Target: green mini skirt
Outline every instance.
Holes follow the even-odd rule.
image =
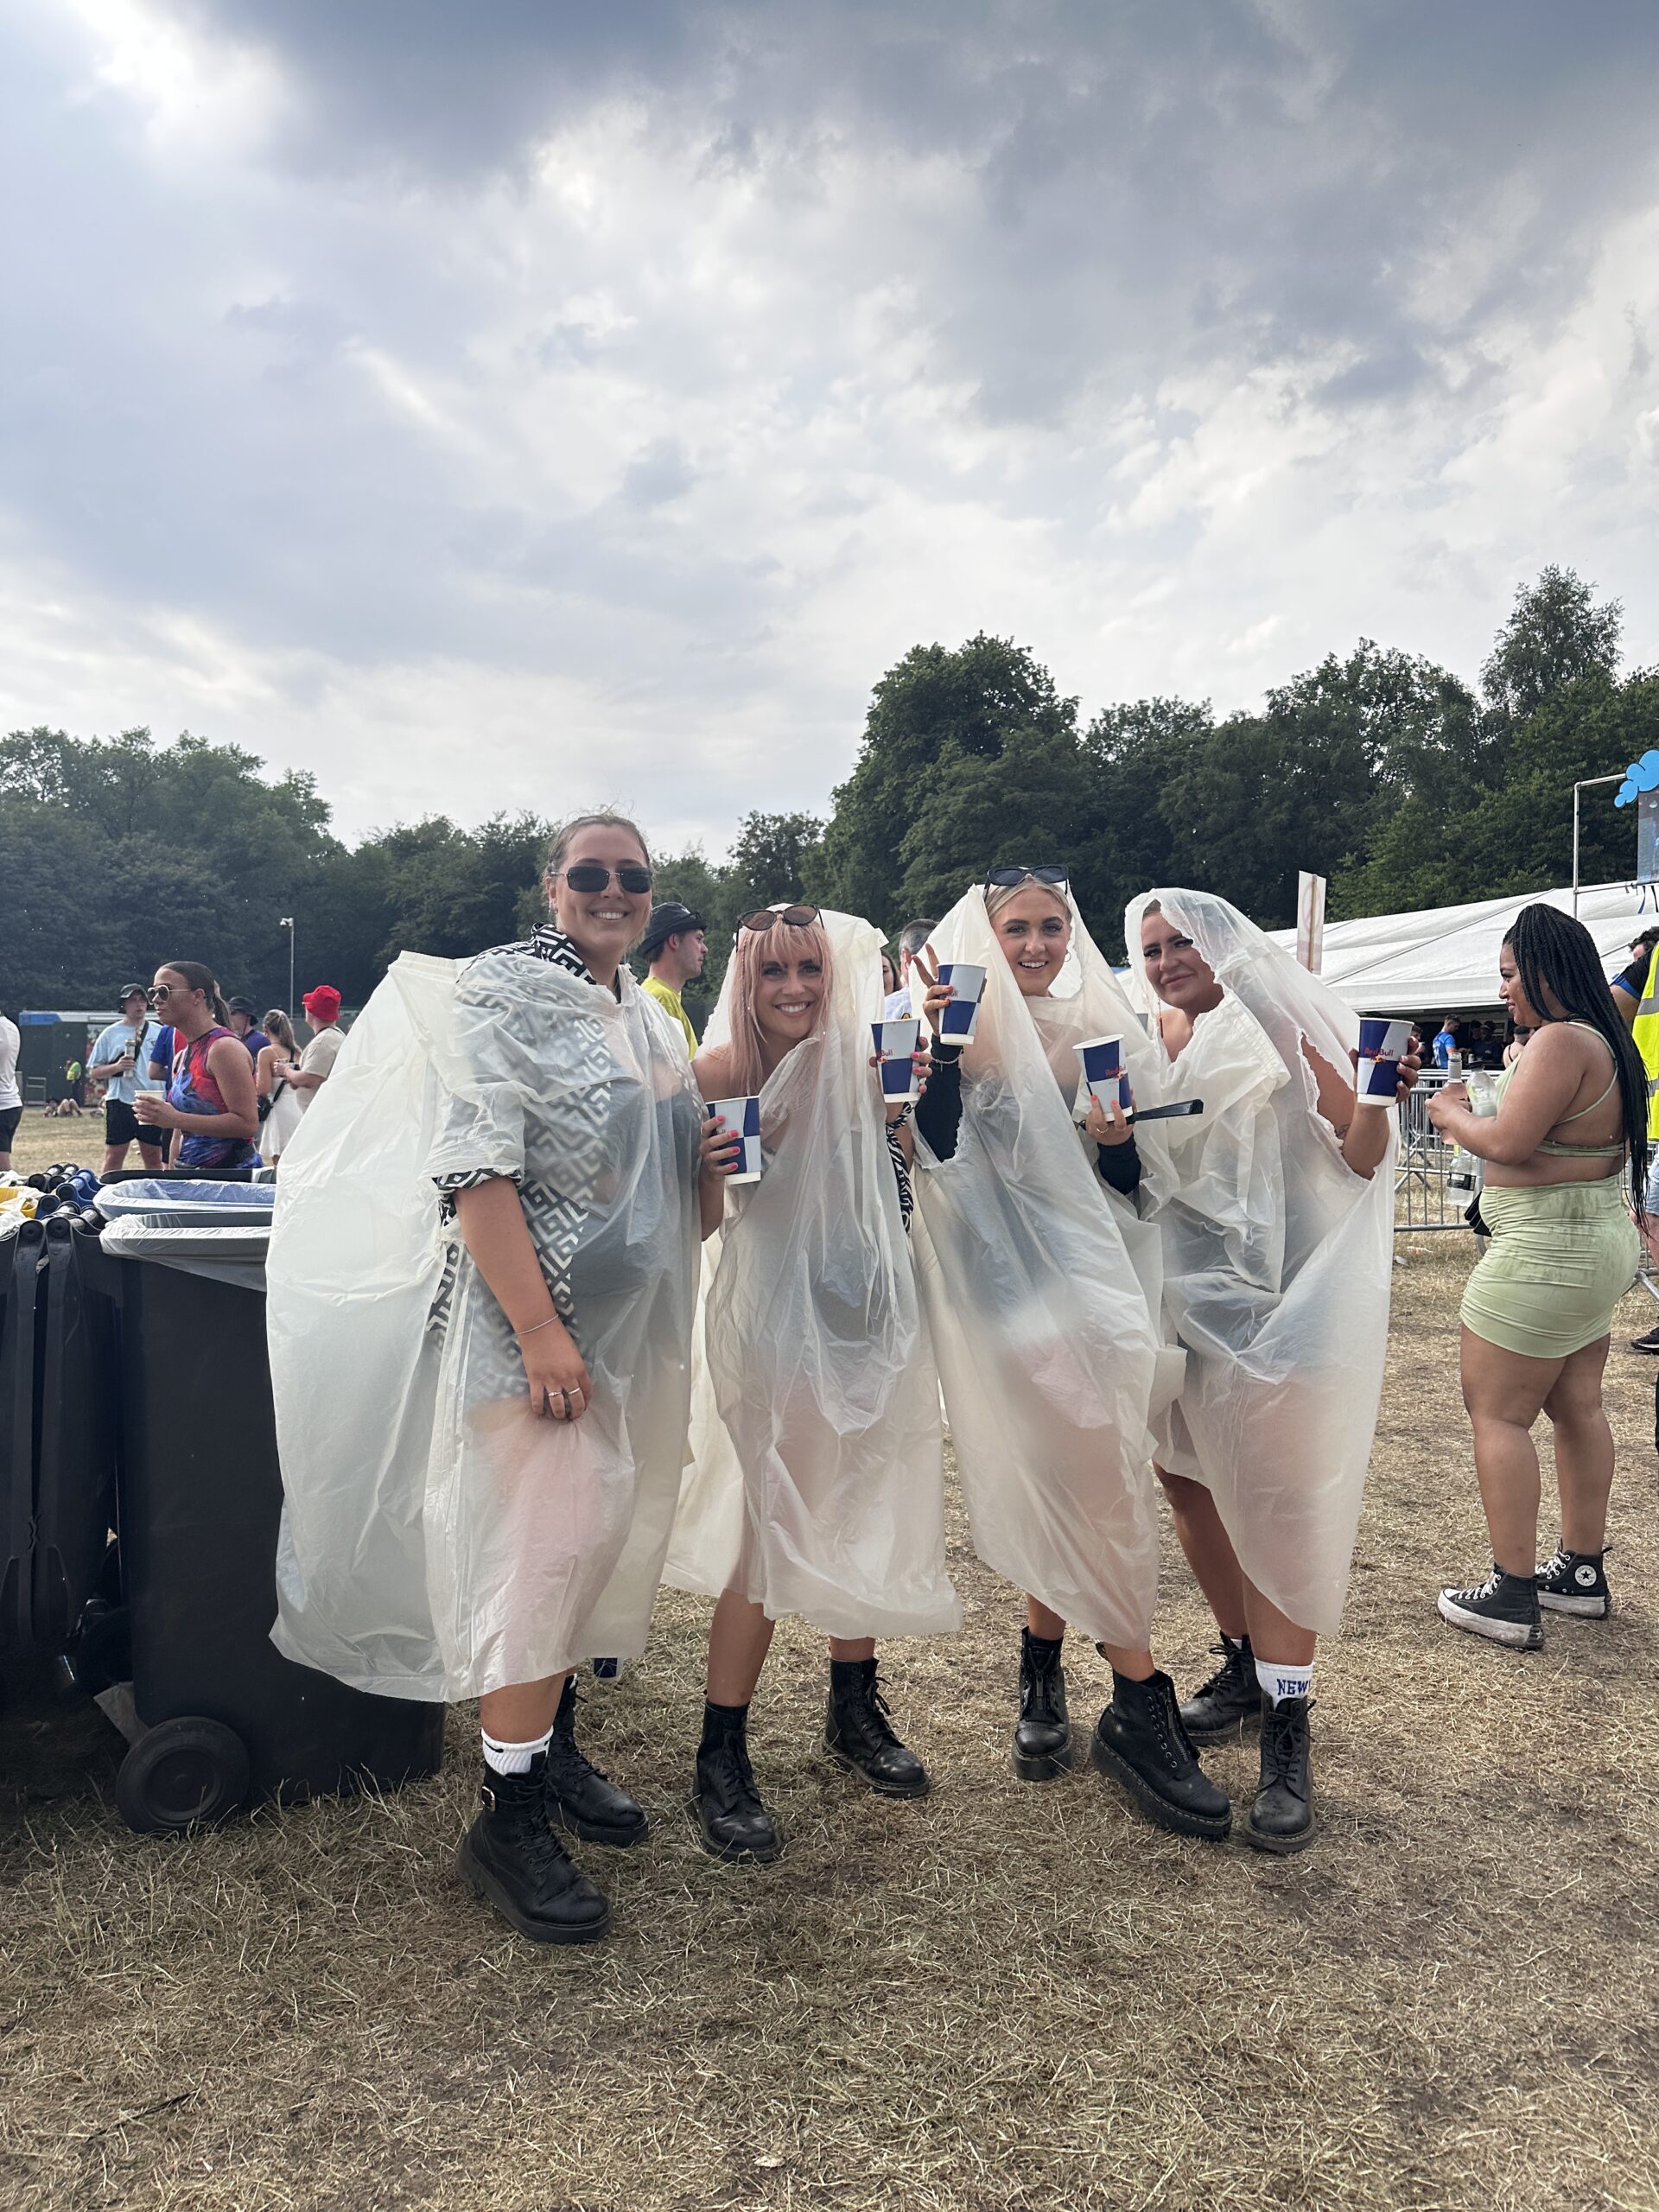
[[[1564,1358],[1609,1333],[1614,1308],[1634,1281],[1640,1254],[1639,1238],[1624,1199],[1623,1175],[1612,1174],[1599,1180],[1522,1188],[1484,1188],[1480,1211],[1491,1232],[1491,1246],[1468,1279],[1460,1309],[1461,1321],[1472,1333],[1507,1351],[1541,1360]]]

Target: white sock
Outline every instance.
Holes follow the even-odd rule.
[[[1265,1661],[1258,1657],[1254,1661],[1259,1685],[1274,1705],[1291,1698],[1306,1698],[1310,1695],[1313,1664],[1299,1667]]]
[[[486,1764],[492,1770],[503,1775],[512,1775],[528,1772],[536,1756],[548,1750],[552,1732],[551,1728],[538,1739],[520,1743],[498,1741],[481,1730],[483,1753]]]

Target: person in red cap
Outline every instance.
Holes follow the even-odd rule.
[[[342,1000],[337,988],[321,984],[303,995],[302,1004],[314,1033],[297,1063],[283,1062],[274,1065],[273,1075],[285,1077],[296,1094],[302,1112],[308,1109],[315,1094],[331,1072],[345,1038],[337,1022]]]

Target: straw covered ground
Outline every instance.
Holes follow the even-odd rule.
[[[477,1783],[470,1713],[455,1714],[444,1777],[384,1802],[324,1802],[184,1841],[133,1838],[111,1809],[117,1742],[95,1715],[64,1716],[27,1685],[0,1729],[0,2200],[9,2208],[494,2208],[514,2212],[656,2212],[696,2207],[993,2212],[1015,2208],[1365,2208],[1369,2210],[1659,2206],[1659,2038],[1653,1944],[1659,1888],[1652,1366],[1618,1350],[1609,1390],[1621,1445],[1610,1623],[1551,1622],[1543,1654],[1516,1657],[1440,1628],[1433,1590],[1487,1558],[1456,1385],[1453,1313],[1471,1246],[1462,1236],[1417,1240],[1398,1274],[1393,1358],[1345,1635],[1321,1662],[1316,1724],[1324,1835],[1287,1863],[1163,1837],[1086,1770],[1046,1789],[1016,1784],[1006,1757],[1015,1674],[1016,1600],[956,1546],[966,1633],[891,1654],[894,1711],[937,1777],[926,1804],[895,1807],[857,1794],[815,1751],[823,1670],[810,1637],[783,1632],[759,1706],[755,1758],[792,1836],[774,1868],[724,1869],[694,1847],[682,1802],[697,1712],[702,1608],[670,1597],[648,1662],[631,1681],[583,1699],[588,1747],[649,1802],[655,1836],[639,1854],[586,1853],[614,1895],[616,1935],[594,1950],[537,1953],[483,1916],[449,1871]],[[1170,1558],[1161,1646],[1183,1684],[1206,1670],[1207,1621],[1179,1558]],[[1103,1662],[1073,1653],[1073,1706],[1090,1719],[1105,1694]],[[1210,1763],[1247,1800],[1255,1755],[1236,1745]]]

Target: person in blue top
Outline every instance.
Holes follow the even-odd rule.
[[[1447,1015],[1433,1039],[1432,1048],[1435,1067],[1444,1070],[1449,1067],[1449,1053],[1459,1049],[1458,1025],[1455,1017]]]
[[[252,1001],[244,996],[236,996],[228,1001],[229,1027],[245,1045],[257,1067],[259,1054],[271,1042],[268,1034],[257,1026],[257,1009]]]
[[[133,1112],[134,1101],[140,1093],[161,1090],[164,1080],[152,1068],[158,1027],[147,1015],[145,988],[137,983],[125,987],[119,996],[120,1017],[100,1032],[91,1053],[90,1075],[107,1082],[105,1102],[105,1150],[100,1173],[105,1177],[124,1169],[131,1144],[137,1142],[142,1166],[151,1174],[160,1173],[163,1154],[156,1131],[141,1128]]]

